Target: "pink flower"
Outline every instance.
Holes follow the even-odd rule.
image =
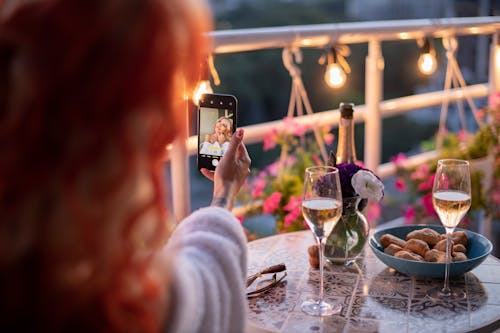
[[[321,134],[325,144],[327,145],[331,145],[335,137],[331,132],[332,127],[330,125],[326,125],[321,127]],[[312,127],[311,129],[313,129]]]
[[[444,136],[448,134],[448,130],[445,128],[440,128],[438,131],[437,135],[441,135]]]
[[[265,135],[264,140],[264,142],[263,151],[267,151],[274,148],[275,147],[277,143],[278,133],[277,129],[273,128],[269,133]]]
[[[244,219],[244,216],[238,215],[240,216],[236,216],[236,218],[240,221],[238,222],[243,223]]]
[[[286,167],[291,167],[295,165],[295,164],[298,160],[296,156],[289,156],[283,161],[283,165]]]
[[[299,216],[301,212],[301,208],[300,207],[296,207],[289,213],[285,216],[284,221],[284,227],[289,227],[292,223],[296,221]]]
[[[467,132],[463,130],[459,130],[457,134],[457,137],[460,142],[466,142],[468,138],[468,134]]]
[[[426,215],[430,215],[431,216],[436,214],[433,206],[432,199],[432,193],[428,193],[421,198],[421,203],[424,208]]]
[[[495,110],[499,108],[500,106],[500,92],[495,92],[489,96],[488,101],[489,107]]]
[[[278,174],[280,163],[280,161],[278,160],[268,165],[265,170],[272,176],[276,176]]]
[[[405,221],[406,224],[411,224],[415,216],[415,208],[412,206],[408,206],[410,207],[407,207],[404,213]]]
[[[395,186],[398,191],[406,193],[408,190],[406,186],[406,184],[403,178],[399,177],[398,177],[395,182]]]
[[[335,136],[331,133],[325,133],[327,134],[323,135],[323,139],[326,145],[331,145],[333,142],[335,138]]]
[[[319,166],[324,164],[320,158],[315,154],[311,156],[312,159],[315,164]]]
[[[265,187],[266,183],[263,179],[257,179],[255,182],[255,186],[251,194],[252,198],[255,199],[261,196]]]
[[[273,213],[279,206],[282,196],[281,192],[275,191],[277,192],[274,192],[264,201],[263,206],[263,212],[264,214]]]
[[[399,154],[395,157],[391,158],[391,162],[394,163],[396,167],[400,166],[401,164],[407,160],[407,159],[406,155],[402,153],[397,153]]]
[[[259,171],[256,178],[262,180],[264,180],[267,176],[267,172],[266,170],[263,170]]]
[[[282,208],[286,211],[292,211],[296,209],[297,208],[301,209],[301,203],[302,201],[300,197],[291,196],[288,203]]]
[[[419,166],[418,166],[414,172],[410,175],[410,179],[415,181],[422,180],[426,179],[429,175],[430,167],[428,164],[423,164]]]
[[[429,175],[431,176],[424,180],[417,186],[418,190],[424,192],[428,191],[432,189],[434,183],[435,175]]]
[[[287,131],[288,132],[293,134],[296,136],[300,136],[304,135],[307,130],[306,126],[303,125],[299,123],[292,117],[285,117],[283,121],[284,121],[284,125]]]
[[[361,167],[364,168],[365,166],[363,161],[356,161],[356,164]]]

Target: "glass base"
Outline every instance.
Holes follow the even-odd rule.
[[[447,291],[443,289],[445,288],[440,287],[436,287],[429,290],[428,289],[427,295],[431,300],[438,301],[456,301],[463,300],[466,298],[466,294],[462,290],[456,291],[451,289]]]
[[[312,300],[307,300],[302,303],[301,307],[302,311],[309,315],[316,316],[329,316],[340,313],[343,307],[339,304],[332,305],[324,301]]]

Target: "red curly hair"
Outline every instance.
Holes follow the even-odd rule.
[[[200,62],[207,49],[206,40],[201,33],[210,29],[210,19],[204,3],[193,0],[62,0],[0,1],[0,295],[0,331],[155,332],[161,330],[168,319],[168,294],[166,276],[153,265],[154,249],[165,242],[169,230],[164,207],[163,162],[165,146],[177,135],[176,120],[184,111],[181,86],[190,88],[197,77]]]

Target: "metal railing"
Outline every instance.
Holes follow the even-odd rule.
[[[381,164],[382,119],[411,111],[420,108],[441,105],[444,97],[454,101],[487,96],[491,91],[500,90],[500,50],[498,36],[500,29],[500,17],[481,17],[430,19],[344,23],[217,31],[211,33],[214,54],[243,52],[276,48],[322,48],[333,43],[347,44],[360,43],[368,43],[368,53],[366,59],[365,90],[365,105],[356,106],[355,121],[365,123],[364,162],[367,167],[373,170],[382,178],[388,177],[396,171],[393,163]],[[462,35],[491,35],[488,82],[461,88],[414,95],[388,100],[382,100],[384,61],[380,45],[385,41],[416,39],[427,37],[446,38]],[[187,137],[187,132],[184,137],[179,139],[173,144],[172,153],[176,158],[171,160],[173,201],[175,215],[180,218],[189,214],[189,166],[187,161],[189,154],[196,154],[197,137]],[[263,141],[264,135],[282,121],[274,121],[245,127],[245,143],[254,143]],[[309,115],[297,117],[297,121],[304,124],[319,123],[338,126],[337,110],[327,110]],[[408,166],[417,165],[436,156],[436,151],[413,156],[406,162]]]

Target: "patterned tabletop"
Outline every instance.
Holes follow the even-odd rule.
[[[321,332],[433,332],[492,332],[500,328],[500,261],[491,255],[477,268],[461,277],[450,280],[451,287],[464,289],[468,297],[461,302],[436,303],[425,297],[427,289],[442,285],[444,281],[436,279],[419,279],[398,273],[386,266],[376,258],[368,245],[357,263],[346,268],[340,265],[327,265],[325,272],[325,297],[329,302],[342,304],[343,309],[340,315],[320,318],[307,315],[300,310],[301,303],[306,299],[317,296],[319,284],[319,270],[311,269],[308,262],[307,247],[315,243],[310,230],[273,236],[252,241],[248,244],[249,256],[248,275],[261,271],[265,267],[284,262],[287,268],[287,276],[278,287],[261,296],[249,299],[249,309],[248,318],[251,326],[258,327],[264,331],[294,333]]]

